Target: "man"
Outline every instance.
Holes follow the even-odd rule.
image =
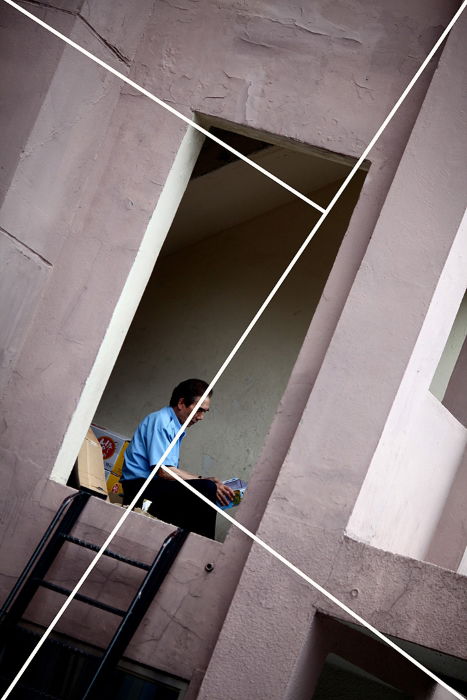
[[[173,390],[169,405],[149,415],[139,424],[127,449],[125,455],[121,481],[124,493],[124,505],[129,504],[173,440],[199,399],[209,386],[205,381],[197,379],[189,379],[182,382]],[[149,512],[160,519],[213,539],[215,534],[216,511],[203,502],[164,470],[160,468],[144,492],[144,498],[152,502]],[[232,490],[215,477],[206,477],[198,476],[179,468],[180,443],[185,435],[184,431],[163,461],[170,471],[176,471],[180,477],[213,502],[218,501],[226,506],[231,501],[234,495]],[[189,427],[204,419],[210,405],[211,391],[192,418]],[[143,496],[138,504],[142,504]]]

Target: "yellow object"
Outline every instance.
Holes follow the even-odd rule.
[[[123,490],[120,481],[120,475],[116,475],[111,473],[107,480],[107,489],[109,494],[116,496],[123,496]]]
[[[111,473],[115,475],[121,476],[123,467],[124,454],[129,444],[129,440],[125,440],[121,448],[117,458],[113,467]]]
[[[125,440],[121,448],[110,473],[107,479],[107,489],[111,501],[113,502],[122,503],[123,491],[122,486],[120,482],[120,478],[122,474],[124,455],[125,451],[129,444],[129,440]]]

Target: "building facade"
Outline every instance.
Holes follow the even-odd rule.
[[[235,517],[342,602],[448,682],[464,691],[467,516],[463,510],[467,482],[467,362],[465,293],[467,274],[465,81],[467,17],[464,13],[368,156],[286,283],[216,387],[211,419],[186,438],[185,459],[202,472],[247,478],[250,488]],[[91,421],[129,436],[142,415],[164,404],[173,385],[187,376],[211,378],[319,216],[316,210],[205,140],[196,130],[2,2],[3,83],[1,198],[2,293],[1,590],[4,598],[61,501],[73,490],[66,484]],[[117,1],[22,2],[22,6],[182,113],[218,134],[325,208],[460,5],[452,0],[301,2],[157,0]],[[186,682],[185,700],[309,700],[313,697],[446,698],[452,695],[352,621],[349,615],[235,528],[219,527],[217,542],[191,535],[126,653],[129,660]],[[115,542],[119,550],[149,561],[172,526],[131,513]],[[57,625],[57,633],[86,644],[105,645],[111,627],[107,617],[74,602]],[[129,598],[137,578],[113,562],[101,563],[82,589],[120,606]],[[92,499],[76,531],[101,542],[122,514],[119,505]],[[31,624],[47,626],[56,608],[56,598],[43,591],[26,615]],[[65,552],[57,565],[56,580],[70,584],[79,577],[90,556],[68,557]]]

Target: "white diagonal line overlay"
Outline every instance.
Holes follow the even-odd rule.
[[[168,472],[163,462],[201,405],[226,369],[319,228],[395,114],[426,67],[457,21],[467,5],[467,0],[464,1],[443,32],[364,151],[335,195],[274,286],[202,395],[143,485],[108,536],[31,653],[0,700],[6,700],[25,671],[48,637],[107,548],[152,479],[160,468],[167,472],[187,489],[219,513],[256,543],[345,612],[374,635],[401,655],[459,700],[465,700],[464,696],[457,692],[403,649],[361,617],[252,532],[202,495],[173,471]],[[11,0],[3,0],[42,26],[122,79],[158,103],[158,99],[101,61],[19,6]],[[201,131],[199,126],[162,103],[167,109]],[[225,146],[221,141],[206,132],[208,136]]]
[[[4,1],[72,47],[88,58],[102,67],[154,102],[203,134],[254,168],[277,184],[290,192],[314,208],[323,213],[325,209],[285,182],[217,137],[206,129],[153,94],[84,48],[26,10],[12,0],[4,0]]]

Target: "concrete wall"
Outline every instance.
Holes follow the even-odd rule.
[[[428,561],[455,571],[465,574],[465,553],[467,549],[467,515],[465,507],[465,495],[467,488],[467,450],[466,450],[453,481],[442,512],[434,531],[433,536],[424,558]]]
[[[411,357],[348,525],[347,534],[380,548],[421,559],[425,556],[444,508],[454,479],[460,467],[467,442],[467,430],[440,402],[431,392],[433,374],[439,370],[439,362],[447,363],[445,347],[452,335],[454,320],[458,323],[462,317],[458,312],[467,281],[467,218],[464,218],[443,270]],[[462,555],[465,543],[460,552],[453,553],[455,558]]]
[[[4,460],[10,470],[16,458],[34,463],[43,488],[62,444],[68,467],[73,462],[88,421],[97,407],[98,397],[95,393],[69,444],[63,440],[92,367],[157,200],[185,131],[179,122],[125,88],[70,49],[65,50],[31,134],[33,142],[39,144],[32,157],[18,161],[15,183],[6,197],[1,225],[54,267],[48,283],[34,294],[40,305],[21,326],[15,368],[4,404],[8,416],[22,416],[24,404],[29,406],[33,421],[26,419],[31,439],[25,442],[23,422],[9,419],[4,438]],[[340,152],[358,155],[414,70],[451,8],[434,2],[429,14],[424,3],[415,9],[412,21],[421,27],[416,37],[409,29],[394,33],[398,8],[392,8],[388,16],[376,7],[363,44],[356,34],[354,11],[335,21],[316,5],[304,21],[297,7],[289,7],[290,17],[264,16],[228,8],[213,14],[209,2],[187,11],[158,4],[156,18],[147,22],[151,3],[118,5],[118,20],[114,5],[101,1],[99,15],[111,14],[105,39],[76,15],[72,35],[126,72],[128,65],[115,54],[114,45],[132,64],[133,76],[164,98],[183,102],[182,110],[196,110]],[[391,177],[429,77],[427,73],[400,114],[397,128],[387,132],[374,154],[375,170],[368,189],[376,204]],[[47,21],[60,25],[64,14],[52,8],[36,8]],[[267,29],[278,53],[262,46],[259,35]],[[119,348],[115,347],[100,374],[110,373]],[[303,101],[304,90],[312,80],[321,86]],[[211,44],[206,55],[204,41],[206,22],[210,27]],[[306,123],[299,124],[293,115],[309,113]],[[307,31],[316,24],[324,30],[323,36]],[[331,72],[320,62],[323,55],[334,66]],[[264,52],[268,53],[267,72],[275,81],[265,77]],[[211,53],[222,57],[224,65],[210,59]],[[138,40],[144,29],[144,41],[137,52]],[[400,53],[413,57],[400,64]],[[228,27],[228,38],[218,27]],[[367,20],[365,3],[360,10]]]
[[[28,22],[14,9],[4,3],[0,10],[1,21],[0,32],[1,39],[0,43],[2,92],[1,97],[0,124],[2,136],[2,161],[0,169],[0,201],[4,198],[16,170],[19,156],[25,149],[27,140],[36,120],[65,47],[63,43],[51,41],[48,35],[33,22]],[[69,31],[75,21],[73,15],[62,13],[58,19],[57,29],[63,32]],[[22,109],[16,108],[15,119],[10,118],[13,105],[21,105]],[[18,35],[22,40],[18,41]]]
[[[411,397],[410,406],[405,402],[405,410],[400,410],[399,401],[395,405],[395,411],[398,417],[390,421],[379,445],[347,528],[348,535],[380,548],[420,559],[424,559],[443,512],[456,475],[461,466],[467,438],[465,430],[429,392],[422,397]],[[459,528],[455,525],[462,514],[456,508],[453,514],[453,534]],[[460,552],[451,551],[449,556],[455,559]],[[458,549],[460,542],[451,542],[451,546]]]
[[[435,575],[431,568],[416,562],[408,568],[398,594],[389,602],[384,596],[392,584],[390,567],[379,557],[379,565],[369,569],[367,560],[342,561],[343,534],[411,358],[448,257],[459,230],[465,209],[465,156],[467,149],[463,119],[465,100],[457,82],[465,60],[465,17],[450,37],[373,232],[373,236],[345,304],[258,529],[258,535],[322,585],[382,628],[408,624],[402,637],[417,638],[434,639],[435,617],[420,594],[422,581]],[[222,692],[224,699],[247,695],[250,688],[258,689],[258,698],[282,698],[295,661],[307,637],[316,606],[326,605],[317,592],[279,566],[273,565],[269,556],[252,546],[198,697],[207,700]],[[220,670],[232,657],[242,660],[230,670],[243,676],[235,689],[226,690]],[[416,590],[413,617],[400,615],[397,602]],[[451,298],[451,318],[439,349],[438,360],[462,296],[461,290]],[[439,588],[438,612],[442,618],[452,599]],[[460,629],[450,629],[448,636],[462,646]],[[463,579],[450,573],[454,585],[464,591]],[[252,608],[256,610],[254,619],[246,630],[244,622]],[[337,584],[337,571],[346,579]],[[411,512],[409,503],[401,518]],[[353,581],[365,582],[362,590]],[[277,639],[272,630],[282,631]]]
[[[47,36],[33,23],[26,23],[17,12],[4,3],[0,9],[1,17],[0,29],[1,75],[2,90],[0,116],[0,131],[2,135],[2,156],[0,168],[0,204],[6,197],[17,167],[19,158],[27,159],[31,156],[27,142],[65,47],[57,42],[50,42]],[[0,392],[4,389],[10,378],[51,270],[51,264],[33,244],[30,236],[22,236],[15,225],[10,225],[2,218],[0,230],[0,256],[4,264],[0,284],[0,295],[4,310],[0,327]],[[73,16],[63,14],[60,20],[60,30],[70,31],[74,21]],[[23,106],[12,119],[12,105],[19,105]],[[16,39],[21,32],[22,42]]]
[[[16,344],[2,398],[2,590],[4,596],[57,505],[69,490],[49,478],[60,449],[63,463],[70,467],[123,341],[125,322],[95,377],[91,372],[137,256],[149,250],[141,244],[187,128],[70,50],[57,49],[56,39],[31,41],[31,53],[58,64],[47,83],[28,93],[32,116],[11,156],[9,182],[0,223],[10,236],[45,261],[46,270],[28,296],[34,300],[7,340]],[[382,311],[398,308],[390,292],[407,290],[402,272],[420,261],[420,241],[431,266],[433,285],[460,218],[463,148],[457,120],[462,110],[451,81],[464,66],[455,39],[447,47],[436,93],[408,154],[408,168],[389,200],[389,214],[375,226],[435,67],[434,61],[372,153],[372,167],[290,382],[286,397],[289,407],[274,422],[244,510],[244,519],[256,528],[293,434],[297,435],[259,533],[324,578],[379,438],[427,308],[430,290],[413,282],[415,301],[401,325],[400,312],[389,317]],[[83,18],[74,13],[69,35],[189,114],[197,112],[350,156],[359,155],[401,93],[459,3],[432,0],[407,4],[353,0],[345,5],[291,2],[284,6],[201,2],[193,5],[99,0]],[[263,689],[268,700],[281,695],[312,614],[311,604],[303,620],[304,587],[274,574],[272,592],[270,562],[255,554],[243,571],[250,543],[234,534],[222,545],[191,536],[175,574],[128,651],[129,656],[193,680],[193,693],[204,674],[241,572],[245,573],[214,657],[232,660],[232,643],[239,651],[244,673],[233,691],[237,697],[252,683]],[[122,544],[147,556],[168,531],[163,523],[147,523],[133,513]],[[103,618],[83,613],[78,603],[61,625],[62,631],[100,643],[109,629]],[[128,575],[109,566],[89,583],[92,591],[108,593],[118,606],[128,594]],[[82,532],[100,537],[117,519],[118,508],[96,501],[86,514]],[[405,221],[423,186],[432,223],[422,232],[418,213],[413,250]],[[223,663],[207,675],[203,697],[228,696]],[[65,20],[62,10],[33,6],[48,22],[60,27]],[[431,626],[425,619],[413,633],[409,618],[402,618],[401,630],[429,639]],[[28,614],[44,623],[53,608],[49,599]],[[16,293],[29,290],[37,268],[33,260]],[[70,582],[76,574],[76,560],[60,569],[60,582]],[[368,372],[379,381],[355,410],[354,397],[368,389]],[[458,629],[449,641],[440,634],[435,643],[457,652]],[[28,19],[14,22],[15,37],[30,36]],[[141,294],[158,250],[156,244],[140,287]],[[16,82],[20,84],[29,68],[17,64]],[[80,398],[92,383],[88,403],[80,409]],[[20,158],[24,142],[30,142],[31,157]],[[13,123],[25,107],[12,104]],[[207,576],[203,564],[214,560],[215,570]],[[374,229],[373,239],[355,281],[355,277]],[[398,275],[388,280],[387,260]],[[67,441],[68,429],[75,415],[73,438]],[[452,605],[444,611],[455,627]],[[291,503],[300,519],[290,517]],[[282,629],[281,640],[270,630]],[[8,319],[13,309],[1,307]]]

